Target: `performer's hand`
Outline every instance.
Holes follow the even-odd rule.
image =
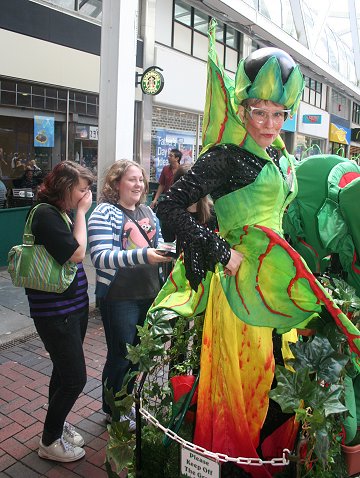
[[[224,271],[225,275],[231,276],[235,276],[240,267],[241,264],[243,260],[243,254],[239,252],[234,249],[231,249],[231,254],[229,262],[228,262],[224,268]]]

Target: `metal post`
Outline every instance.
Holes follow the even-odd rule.
[[[136,423],[136,454],[135,458],[136,470],[136,477],[142,477],[142,465],[141,448],[142,442],[141,425],[140,402],[142,391],[147,375],[147,373],[143,373],[139,385],[136,390],[134,396],[135,394],[135,401]]]
[[[69,139],[69,95],[69,90],[67,90],[67,97],[66,116],[66,133],[65,152],[65,160],[68,160],[69,154],[68,155]]]

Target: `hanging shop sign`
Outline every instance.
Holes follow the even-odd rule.
[[[34,116],[34,147],[54,147],[54,117],[40,116]]]
[[[349,145],[351,140],[351,130],[348,128],[339,125],[334,123],[330,123],[329,138],[331,142]]]
[[[303,123],[308,124],[321,124],[322,122],[322,115],[318,114],[304,114],[303,117]]]
[[[93,126],[77,124],[75,128],[75,139],[86,140],[91,140],[98,141],[98,126]]]
[[[140,84],[142,92],[145,94],[154,96],[160,93],[164,86],[164,78],[161,72],[163,70],[159,67],[155,66],[151,66],[144,71],[142,75],[136,72],[136,79],[135,83],[136,85]]]

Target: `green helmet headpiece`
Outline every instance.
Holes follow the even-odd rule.
[[[269,100],[282,105],[287,109],[291,110],[291,116],[295,113],[299,105],[303,89],[305,85],[304,79],[299,67],[290,56],[285,51],[275,48],[262,48],[250,54],[246,59],[241,60],[238,66],[235,81],[234,99],[237,104],[241,104],[245,99],[254,98],[264,100]]]

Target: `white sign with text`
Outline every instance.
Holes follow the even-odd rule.
[[[214,460],[204,456],[191,450],[182,447],[181,454],[181,471],[182,475],[191,478],[220,478],[220,464]]]

